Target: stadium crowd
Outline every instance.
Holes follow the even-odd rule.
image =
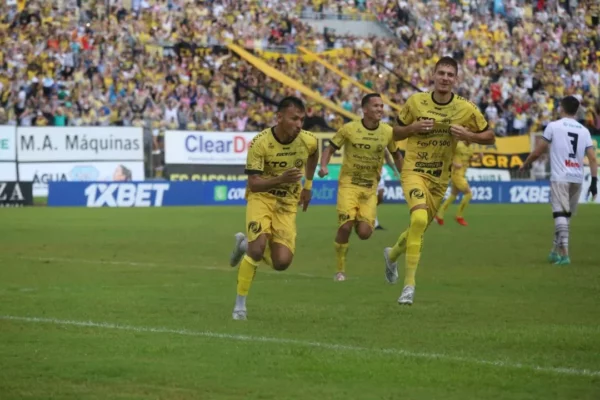
[[[432,67],[441,55],[451,54],[462,62],[460,94],[477,102],[500,136],[539,131],[555,116],[559,98],[571,93],[583,100],[581,119],[592,128],[600,128],[600,27],[598,23],[598,2],[586,0],[567,10],[552,0],[527,1],[453,0],[299,0],[291,3],[274,0],[233,1],[229,0],[127,0],[109,1],[60,1],[24,0],[0,3],[0,124],[17,124],[21,126],[143,126],[156,137],[166,128],[224,131],[254,131],[272,123],[276,100],[295,92],[228,51],[223,45],[230,39],[262,56],[270,52],[269,63],[291,78],[296,79],[348,111],[359,114],[362,90],[323,66],[296,53],[299,45],[323,54],[325,59],[364,85],[385,94],[400,106],[416,90],[427,90]],[[308,10],[313,13],[338,13],[355,16],[368,10],[394,34],[392,38],[361,38],[314,31],[297,16]],[[309,101],[310,128],[333,130],[345,122],[340,115]]]

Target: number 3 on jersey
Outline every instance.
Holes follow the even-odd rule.
[[[571,138],[570,141],[570,142],[572,146],[572,153],[569,153],[569,158],[576,158],[577,148],[579,137],[580,136],[576,133],[568,132],[568,136]]]

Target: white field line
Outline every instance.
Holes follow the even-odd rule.
[[[237,268],[211,266],[191,265],[171,264],[167,262],[158,263],[148,262],[126,261],[93,260],[89,259],[78,259],[49,257],[19,257],[19,259],[26,260],[44,262],[61,262],[70,263],[91,264],[114,265],[136,266],[145,267],[151,267],[168,266],[182,268],[195,269],[212,270],[228,272],[232,272],[237,271]],[[288,275],[312,278],[330,278],[323,276],[299,272],[277,271],[264,267],[259,270],[259,274],[268,273],[266,274]],[[334,279],[332,274],[330,279]],[[359,278],[351,278],[355,280]]]
[[[324,349],[345,353],[357,352],[376,353],[408,358],[415,358],[495,367],[511,369],[520,369],[553,374],[587,377],[600,377],[600,371],[565,367],[554,367],[524,364],[519,362],[487,360],[467,357],[454,356],[442,353],[415,352],[406,350],[390,348],[374,348],[337,344],[281,338],[230,334],[207,331],[195,331],[184,329],[172,329],[161,327],[148,327],[124,325],[112,323],[85,321],[64,320],[49,318],[28,317],[4,315],[0,315],[0,319],[33,323],[43,323],[67,326],[87,327],[145,333],[171,334],[198,337],[204,337],[258,343],[268,343],[282,345],[291,345]]]

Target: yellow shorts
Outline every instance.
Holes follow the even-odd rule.
[[[461,192],[467,192],[469,189],[469,185],[464,173],[460,173],[462,174],[452,174],[451,179],[452,188]]]
[[[338,226],[342,226],[349,221],[361,221],[369,224],[373,228],[375,223],[377,203],[377,193],[376,189],[367,189],[343,186],[338,188],[337,202]]]
[[[448,185],[433,181],[417,174],[407,173],[403,173],[401,177],[401,181],[404,195],[408,205],[409,209],[422,204],[426,205],[428,210],[429,220],[431,221],[436,214],[444,197]]]
[[[251,196],[248,200],[246,211],[246,218],[247,238],[248,242],[254,241],[262,234],[267,234],[272,242],[279,243],[287,247],[293,254],[295,251],[296,229],[296,212],[284,211],[278,206],[277,199],[270,199],[257,196]]]

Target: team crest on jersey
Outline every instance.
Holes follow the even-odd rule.
[[[428,101],[423,99],[420,103],[422,104],[420,105],[427,106],[429,105]]]
[[[380,143],[377,147],[376,151],[378,152],[382,152],[383,151],[383,147]]]
[[[262,229],[262,227],[260,223],[255,221],[251,221],[248,225],[248,231],[253,233],[255,234],[259,233]]]
[[[274,144],[273,143],[269,143],[268,146],[269,149],[273,149],[274,148]]]
[[[304,164],[303,160],[299,159],[296,159],[294,163],[294,166],[297,168],[301,168]]]
[[[410,198],[424,199],[424,195],[423,192],[419,189],[411,189],[409,193]]]

